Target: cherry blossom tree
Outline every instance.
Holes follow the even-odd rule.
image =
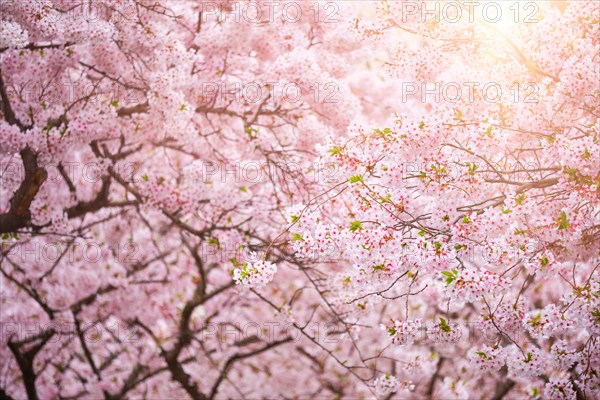
[[[594,399],[600,390],[600,332],[599,225],[600,146],[598,142],[600,10],[595,2],[551,2],[503,4],[504,20],[469,2],[158,1],[154,0],[40,0],[2,2],[0,35],[1,171],[0,231],[2,235],[1,292],[0,398],[121,398],[496,398]]]
[[[598,114],[599,100],[598,3],[537,4],[535,20],[495,21],[465,4],[452,15],[444,2],[420,10],[413,2],[380,2],[375,18],[358,20],[356,26],[372,44],[388,53],[385,65],[391,75],[402,81],[403,107],[383,126],[351,129],[345,137],[335,137],[321,149],[322,159],[336,162],[348,182],[333,193],[327,206],[302,205],[291,230],[299,239],[293,246],[300,254],[313,247],[335,244],[346,263],[331,279],[330,296],[339,299],[358,324],[372,326],[379,320],[391,346],[379,355],[381,374],[375,385],[383,392],[401,394],[409,381],[417,382],[409,398],[596,398],[599,392],[598,361],[599,260],[599,171]]]

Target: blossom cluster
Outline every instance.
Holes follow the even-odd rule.
[[[446,278],[448,296],[454,300],[459,300],[469,302],[473,302],[483,296],[490,294],[498,295],[497,294],[507,290],[510,284],[510,280],[488,271],[480,271],[469,269],[465,269],[461,271],[454,270],[450,272],[445,272],[444,275]]]
[[[233,278],[236,284],[249,288],[258,288],[263,287],[273,280],[274,276],[277,271],[277,266],[273,263],[262,260],[255,262],[246,263],[240,268],[233,269]]]
[[[9,21],[2,20],[0,23],[0,48],[21,48],[25,47],[29,43],[28,32],[21,27],[18,23]]]
[[[409,392],[414,389],[414,385],[411,380],[405,381],[401,381],[396,377],[389,374],[385,374],[375,379],[374,383],[375,389],[375,393],[383,399],[386,395],[392,394],[401,390]]]

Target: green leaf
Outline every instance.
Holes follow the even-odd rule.
[[[299,220],[299,217],[295,215],[292,215],[291,218],[291,222],[294,223]]]
[[[245,132],[251,140],[255,138],[257,133],[258,133],[258,130],[251,127],[246,127],[245,130]]]
[[[586,148],[582,156],[583,159],[587,159],[586,160],[591,158],[591,155],[587,148]]]
[[[458,279],[458,271],[455,269],[450,270],[452,271],[442,271],[441,273],[446,277],[445,281],[446,285],[448,285]]]
[[[349,182],[352,183],[363,182],[363,178],[364,179],[363,175],[354,175],[349,178]]]
[[[292,238],[291,241],[304,241],[304,240],[301,234],[297,233],[293,233],[295,234],[292,234]]]
[[[569,227],[569,223],[565,211],[562,211],[560,216],[558,220],[558,229],[561,230],[567,229]]]
[[[424,129],[425,127],[426,126],[424,121],[421,121],[418,127],[420,128],[418,129]]]
[[[483,134],[488,137],[491,138],[493,137],[492,132],[493,127],[491,126],[489,126],[485,132]]]
[[[595,321],[598,323],[600,323],[600,309],[596,309],[591,311],[591,315],[593,316]]]
[[[208,243],[209,245],[213,245],[218,247],[220,243],[218,238],[212,238],[212,237],[208,239]]]
[[[249,271],[247,269],[247,264],[244,264],[241,270],[241,279],[245,279],[249,275]]]
[[[468,174],[471,175],[475,175],[477,170],[478,170],[479,166],[475,163],[466,162],[466,164],[468,167]]]
[[[474,353],[480,356],[480,357],[487,358],[487,356],[485,352],[477,351]]]
[[[515,202],[517,205],[521,205],[525,199],[525,195],[524,194],[520,194],[515,198]]]
[[[352,232],[354,232],[356,231],[362,227],[362,223],[359,221],[352,221],[350,222],[350,226],[349,230]]]
[[[390,327],[388,330],[388,332],[390,336],[394,336],[397,332],[398,331],[394,328],[396,327]]]
[[[386,136],[392,136],[391,133],[391,129],[389,128],[385,128],[382,130],[378,129],[374,129],[374,132],[379,134],[380,135],[384,138],[386,138]]]
[[[445,319],[440,317],[439,320],[440,320],[440,324],[441,330],[448,333],[451,332],[451,328],[450,327]]]
[[[539,259],[542,268],[547,266],[549,263],[549,259],[545,256]]]
[[[386,197],[380,196],[380,201],[385,204],[386,203],[392,203],[391,198],[391,194],[387,194]]]
[[[564,167],[564,172],[568,175],[573,179],[575,179],[579,172],[578,169],[568,167]]]
[[[341,154],[341,150],[338,146],[335,146],[327,151],[333,155],[339,155]]]
[[[375,265],[371,267],[375,270],[380,270],[385,271],[386,267],[385,269],[385,264],[378,264],[380,265]]]
[[[457,111],[456,109],[457,114],[453,119],[456,121],[462,121],[463,119],[463,115],[462,111],[461,111],[457,109]]]

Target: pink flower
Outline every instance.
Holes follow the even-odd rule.
[[[261,260],[253,263],[247,263],[241,268],[236,268],[233,272],[233,278],[236,284],[251,288],[257,288],[265,286],[272,281],[274,276],[277,271],[277,266],[272,263]]]

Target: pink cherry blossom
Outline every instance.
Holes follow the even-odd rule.
[[[53,0],[0,0],[0,399],[236,399],[240,398],[339,399],[595,399],[600,391],[600,209],[599,72],[600,10],[596,1],[465,2],[435,1]]]

